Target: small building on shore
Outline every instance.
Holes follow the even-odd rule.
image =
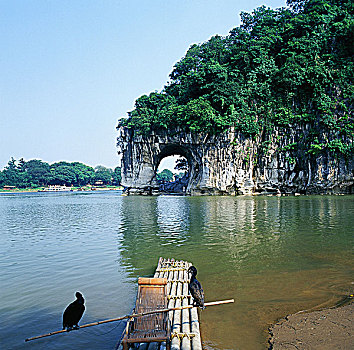
[[[16,188],[16,186],[5,185],[4,187],[3,185],[3,190],[15,190]]]

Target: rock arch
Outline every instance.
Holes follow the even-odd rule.
[[[203,143],[194,135],[182,133],[179,129],[172,132],[152,132],[149,136],[136,135],[133,130],[120,127],[118,141],[119,154],[122,154],[122,182],[123,186],[127,187],[130,193],[143,194],[152,194],[158,191],[158,184],[156,180],[156,175],[159,164],[163,158],[173,155],[180,155],[187,159],[189,170],[189,181],[185,192],[189,194],[194,194],[197,189],[203,185],[203,179],[205,179],[205,172],[201,155],[203,152]]]
[[[156,174],[160,161],[165,157],[175,154],[179,154],[187,159],[189,166],[189,178],[186,193],[191,195],[212,194],[226,194],[251,193],[254,185],[252,178],[252,167],[245,168],[242,164],[242,155],[238,148],[247,148],[252,150],[254,146],[251,140],[241,136],[241,142],[236,146],[232,143],[237,135],[233,132],[225,132],[217,136],[204,133],[191,133],[178,129],[162,131],[153,131],[148,135],[142,135],[135,133],[133,129],[122,127],[118,129],[118,153],[122,155],[122,185],[126,187],[130,194],[158,194],[158,185],[156,179]]]
[[[305,125],[302,129],[287,131],[280,129],[274,129],[270,139],[261,142],[261,135],[256,138],[248,138],[231,128],[224,132],[217,135],[187,132],[180,129],[153,131],[148,135],[139,135],[135,130],[124,127],[117,128],[119,134],[117,139],[118,153],[121,154],[122,185],[126,187],[131,194],[158,194],[158,184],[156,180],[156,174],[160,161],[165,157],[175,154],[183,155],[187,160],[189,165],[189,181],[185,192],[192,195],[205,194],[238,194],[271,193],[275,194],[308,193],[353,193],[353,159],[348,160],[337,158],[329,153],[314,157],[303,151],[297,150],[290,153],[288,145],[301,142],[301,137],[307,130]]]
[[[191,166],[193,162],[193,155],[189,147],[183,146],[185,145],[173,144],[166,144],[168,145],[163,145],[161,150],[157,157],[158,162],[157,165],[158,166],[163,158],[164,158],[175,155],[179,155],[186,158],[189,166],[191,167]]]

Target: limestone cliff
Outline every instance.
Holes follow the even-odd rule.
[[[183,156],[189,161],[189,181],[184,193],[193,195],[208,194],[229,194],[282,193],[286,194],[297,193],[309,194],[318,193],[353,193],[353,158],[340,157],[328,151],[324,151],[314,154],[305,149],[297,147],[308,130],[306,126],[285,130],[275,129],[270,136],[260,135],[257,139],[248,138],[232,129],[217,135],[188,133],[178,129],[165,131],[155,131],[147,136],[135,134],[133,129],[122,127],[118,129],[119,133],[117,146],[122,156],[122,184],[128,188],[130,194],[151,194],[158,193],[158,185],[156,181],[156,171],[161,160],[165,157],[176,154]],[[322,135],[328,139],[329,135]]]

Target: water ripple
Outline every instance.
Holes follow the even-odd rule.
[[[351,196],[337,197],[316,196],[310,197],[173,197],[169,196],[151,197],[122,197],[115,193],[74,194],[40,194],[0,196],[0,285],[1,338],[5,340],[4,348],[25,349],[23,338],[59,328],[62,310],[73,299],[75,290],[80,290],[86,298],[87,308],[83,322],[112,317],[128,313],[134,303],[137,276],[152,276],[159,256],[170,257],[192,261],[198,268],[198,275],[203,284],[208,300],[235,297],[238,301],[228,309],[203,312],[202,332],[208,348],[231,348],[236,342],[244,349],[264,349],[264,326],[284,315],[335,298],[350,291],[352,278],[352,250],[354,239],[352,222],[354,203]],[[100,339],[95,332],[86,332],[74,338],[65,336],[46,340],[26,348],[60,349],[74,347],[78,349],[112,349],[118,336],[114,332]]]

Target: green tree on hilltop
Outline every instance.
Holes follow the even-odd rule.
[[[179,128],[188,131],[215,134],[231,127],[249,137],[272,135],[275,126],[287,130],[296,126],[301,127],[306,124],[308,132],[299,146],[309,149],[316,144],[316,137],[321,149],[349,157],[353,152],[354,125],[352,116],[354,64],[353,60],[354,48],[352,41],[354,34],[353,2],[348,0],[288,0],[288,8],[272,9],[262,6],[249,13],[241,12],[241,26],[232,29],[226,37],[215,36],[206,42],[198,45],[192,45],[182,59],[176,63],[170,75],[170,80],[163,90],[139,97],[136,101],[134,110],[128,113],[128,118],[121,118],[117,127],[123,126],[134,129],[135,133],[148,134],[152,130]]]

